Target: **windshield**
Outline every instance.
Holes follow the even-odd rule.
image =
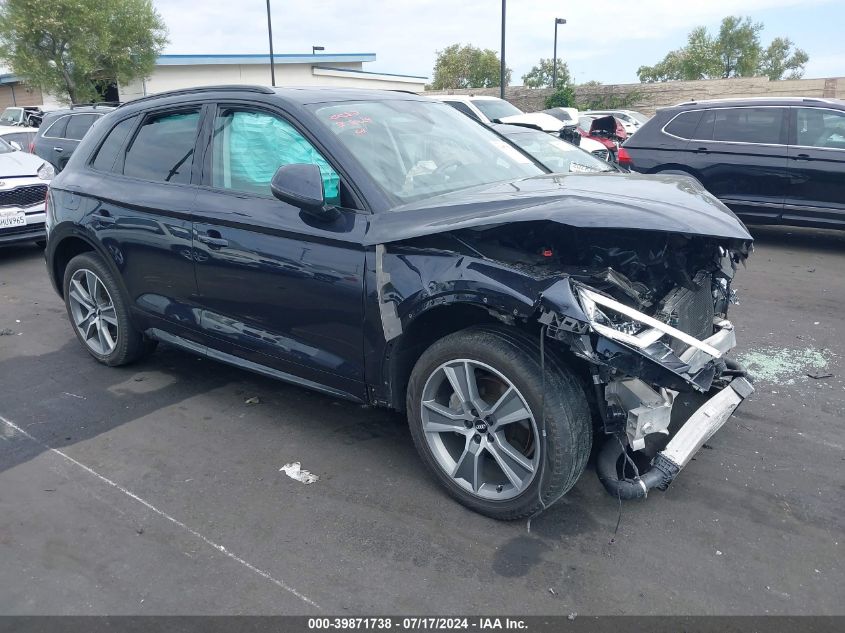
[[[0,116],[0,124],[5,125],[12,125],[16,124],[21,121],[22,117],[22,108],[6,108]]]
[[[505,100],[499,99],[474,99],[470,102],[477,107],[487,118],[491,120],[500,119],[504,117],[524,114],[523,112]]]
[[[543,174],[541,168],[486,127],[472,120],[446,104],[426,101],[386,100],[369,102],[348,102],[310,106],[321,123],[331,131],[386,193],[401,204],[465,188]]]
[[[613,171],[612,167],[606,162],[571,144],[556,138],[549,134],[534,130],[527,130],[513,133],[503,133],[506,137],[553,172],[562,173],[591,172],[604,172]]]

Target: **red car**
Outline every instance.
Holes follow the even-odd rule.
[[[581,136],[592,139],[601,143],[607,148],[611,156],[610,160],[615,162],[619,147],[627,138],[627,133],[621,123],[614,116],[599,116],[581,115],[578,119],[578,131]]]

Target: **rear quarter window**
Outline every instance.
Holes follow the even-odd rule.
[[[65,138],[75,140],[81,140],[85,134],[91,127],[96,119],[100,115],[88,114],[80,114],[70,116],[65,133]]]
[[[65,138],[66,129],[70,117],[66,115],[59,118],[49,125],[43,135],[44,137],[53,138]]]
[[[93,168],[100,171],[114,171],[118,157],[129,135],[137,122],[138,117],[136,116],[120,122],[109,132],[96,154],[92,164]]]
[[[702,114],[702,111],[681,112],[665,126],[665,132],[671,135],[688,140],[696,137],[695,132]]]

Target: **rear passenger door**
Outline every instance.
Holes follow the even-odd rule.
[[[190,211],[196,195],[196,185],[192,184],[195,152],[202,107],[193,105],[154,110],[125,119],[114,126],[97,150],[89,170],[84,170],[85,179],[80,186],[82,224],[102,245],[122,277],[134,310],[144,328],[158,328],[195,341],[201,339],[195,306],[196,286],[194,275]]]
[[[787,151],[787,107],[755,106],[744,107],[716,108],[704,111],[691,141],[687,144],[685,153],[691,166],[697,173],[702,184],[735,212],[749,218],[757,218],[768,221],[780,219],[789,182],[789,173]]]
[[[363,287],[365,256],[361,242],[368,223],[368,214],[359,211],[339,175],[306,133],[281,112],[254,105],[221,103],[205,133],[207,147],[203,164],[203,184],[193,209],[196,275],[202,310],[201,322],[209,347],[252,368],[256,364],[309,383],[316,384],[364,399],[363,340]],[[340,209],[335,221],[315,220],[298,208],[274,198],[269,183],[279,165],[309,162],[320,166],[327,201]]]
[[[818,225],[845,223],[845,111],[816,107],[792,107],[790,113],[791,123],[789,153],[790,181],[783,218],[791,223],[811,222]]]

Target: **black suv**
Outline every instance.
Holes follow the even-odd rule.
[[[723,356],[736,342],[726,317],[734,271],[750,250],[751,238],[741,221],[691,179],[615,173],[552,174],[502,136],[442,103],[402,92],[339,89],[278,89],[231,85],[179,91],[136,100],[106,115],[86,136],[49,189],[47,267],[55,288],[64,299],[72,330],[89,354],[106,365],[124,365],[148,352],[159,342],[343,398],[406,412],[416,448],[434,475],[461,503],[490,516],[509,520],[530,515],[555,502],[578,480],[590,454],[594,432],[606,437],[599,470],[606,489],[623,498],[643,497],[650,488],[665,487],[751,390],[740,367]],[[680,391],[709,393],[707,408],[693,414],[671,442],[668,436],[674,393]],[[623,451],[640,451],[646,460],[637,476],[624,467]]]
[[[57,172],[62,170],[86,133],[99,119],[114,108],[106,105],[93,105],[89,106],[75,106],[69,109],[52,111],[44,115],[43,120],[33,143],[33,152],[43,159],[51,163]]]
[[[771,99],[765,98],[689,102],[661,110],[624,144],[628,168],[645,173],[687,173],[697,178],[706,188],[745,220],[766,223],[845,228],[845,101],[830,99],[791,98]]]

